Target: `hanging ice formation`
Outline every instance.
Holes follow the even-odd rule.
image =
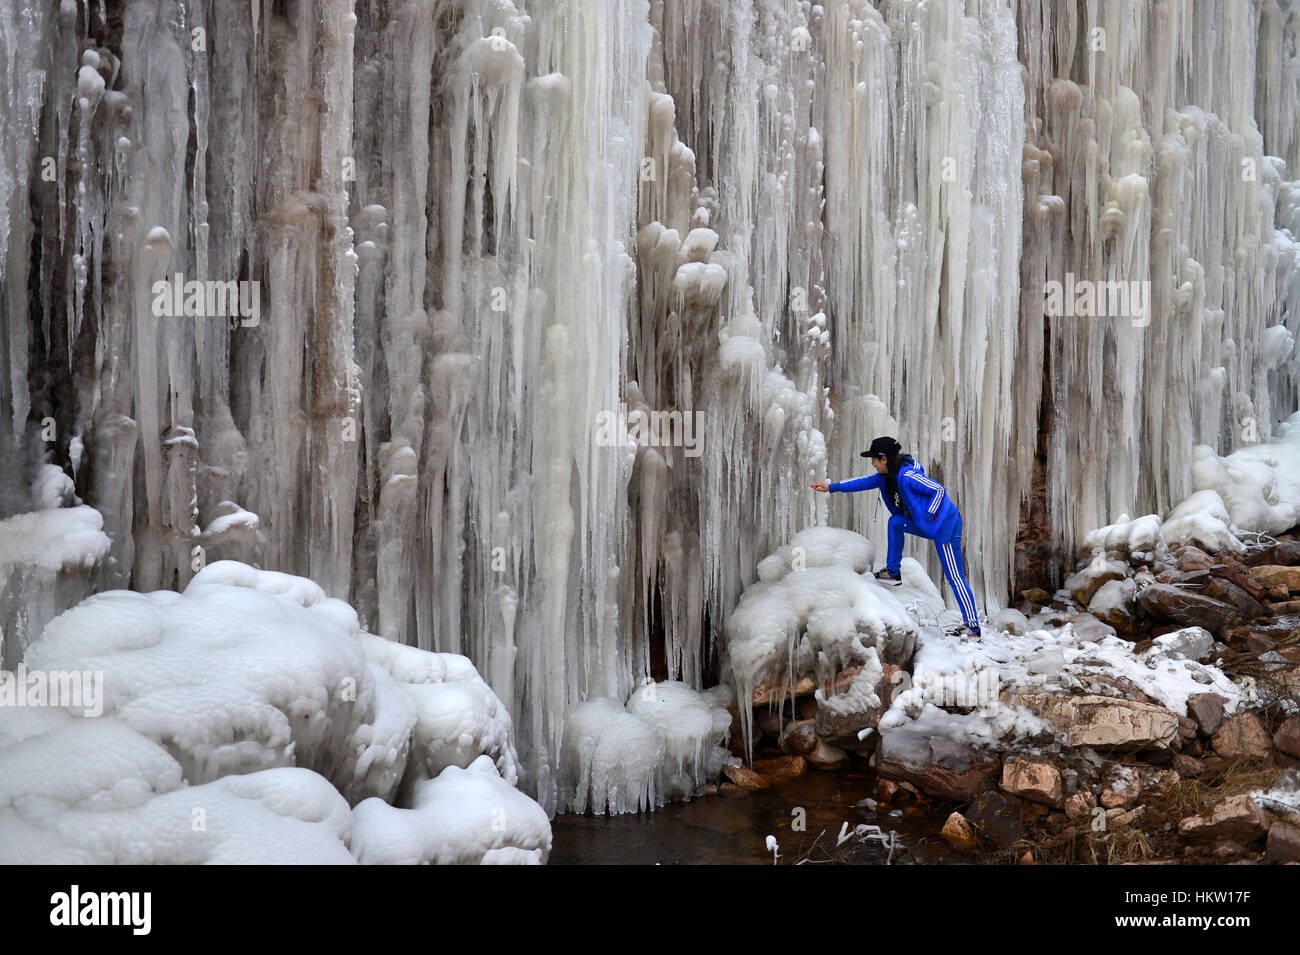
[[[806,491],[810,479],[857,474],[869,438],[892,432],[947,485],[963,509],[971,581],[990,610],[1010,595],[1021,516],[1039,514],[1058,555],[1116,515],[1162,512],[1188,495],[1193,445],[1227,454],[1297,410],[1300,5],[1286,0],[1047,3],[1042,0],[755,0],[280,0],[264,2],[14,0],[0,9],[0,518],[48,505],[49,463],[102,518],[104,538],[86,521],[84,556],[34,574],[4,541],[6,661],[50,616],[91,587],[182,588],[202,563],[225,557],[308,577],[356,606],[369,630],[426,649],[465,652],[514,712],[525,787],[554,810],[566,715],[585,699],[626,699],[648,673],[698,687],[706,680],[713,638],[759,561],[807,526],[830,521],[885,541],[868,494],[830,502]],[[1052,309],[1048,282],[1150,283],[1143,316],[1086,318]]]

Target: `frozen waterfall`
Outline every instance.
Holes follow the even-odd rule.
[[[761,560],[808,526],[831,523],[886,541],[873,496],[817,497],[808,482],[864,473],[859,453],[876,434],[894,434],[962,506],[970,580],[985,610],[1000,608],[1032,569],[1054,581],[1085,534],[1126,514],[1163,513],[1194,492],[1193,448],[1225,454],[1267,438],[1297,407],[1300,382],[1300,4],[1291,0],[823,0],[6,0],[0,15],[0,520],[79,500],[84,549],[37,566],[13,523],[0,544],[0,619],[9,666],[49,618],[94,589],[183,589],[206,564],[225,558],[308,578],[355,607],[366,630],[429,651],[465,653],[509,709],[519,738],[520,784],[554,812],[567,715],[587,699],[626,699],[649,676],[701,688],[715,681],[717,636]]]

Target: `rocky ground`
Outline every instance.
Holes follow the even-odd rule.
[[[761,685],[753,692],[754,760],[725,770],[724,793],[763,788],[809,771],[870,765],[879,777],[878,802],[946,818],[942,835],[955,851],[978,861],[1025,863],[1294,863],[1300,858],[1300,528],[1234,552],[1209,553],[1194,545],[1156,552],[1093,551],[1055,594],[1027,589],[1018,605],[995,616],[980,642],[943,637],[931,628],[905,656],[883,652],[872,705],[846,711],[835,697],[862,699],[861,667],[848,668],[822,687],[805,677],[790,692]]]

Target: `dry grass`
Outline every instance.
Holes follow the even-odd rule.
[[[1149,809],[1164,810],[1164,814],[1181,818],[1210,811],[1214,805],[1229,797],[1258,789],[1268,789],[1285,770],[1277,765],[1262,766],[1256,763],[1240,760],[1226,765],[1216,773],[1208,773],[1202,779],[1182,778],[1165,799],[1153,801]]]

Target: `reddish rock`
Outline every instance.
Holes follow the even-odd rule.
[[[1200,759],[1180,753],[1173,755],[1171,763],[1173,770],[1182,778],[1195,778],[1201,775],[1205,769],[1205,765]]]
[[[1193,545],[1186,545],[1179,554],[1178,561],[1178,568],[1185,572],[1208,570],[1214,563],[1213,559],[1201,549]]]
[[[1269,828],[1266,845],[1266,861],[1272,864],[1280,864],[1300,861],[1300,827],[1283,822],[1276,822]]]
[[[849,764],[849,753],[845,750],[818,740],[814,749],[802,756],[810,767],[815,769],[829,771],[847,768]]]
[[[1088,789],[1065,796],[1064,807],[1067,818],[1073,821],[1081,821],[1090,819],[1097,804],[1095,795]]]
[[[1300,716],[1292,716],[1283,721],[1274,735],[1273,742],[1279,751],[1294,758],[1300,758]]]
[[[1196,723],[1202,733],[1207,736],[1212,736],[1222,723],[1225,704],[1229,701],[1220,694],[1212,693],[1199,693],[1189,695],[1187,702],[1188,714]]]
[[[979,840],[970,822],[960,812],[953,812],[946,821],[941,831],[941,836],[955,849],[962,852],[973,853],[979,849]]]
[[[1202,594],[1224,602],[1236,608],[1247,621],[1267,614],[1267,608],[1246,589],[1229,579],[1214,576],[1206,581],[1202,589]],[[1252,580],[1258,593],[1263,596],[1264,588]]]
[[[1287,566],[1300,565],[1300,540],[1287,540],[1278,542],[1268,549],[1267,559],[1260,562],[1269,564]]]
[[[1250,568],[1250,574],[1267,588],[1284,587],[1290,592],[1300,592],[1300,566],[1268,565],[1263,565]]]
[[[794,755],[789,755],[769,759],[755,760],[753,766],[756,772],[771,782],[782,782],[803,775],[807,770],[807,763],[802,756]]]
[[[1063,804],[1063,785],[1060,770],[1047,760],[1012,757],[1004,761],[1001,785],[1003,790],[1027,800],[1060,809]]]
[[[1248,568],[1235,562],[1215,564],[1209,570],[1211,576],[1228,582],[1243,590],[1252,598],[1257,601],[1261,599],[1267,589],[1263,584],[1251,575]]]
[[[1118,808],[1111,809],[1106,812],[1106,830],[1114,830],[1127,829],[1140,822],[1145,817],[1146,809],[1145,805],[1139,805],[1130,810],[1126,810]]]
[[[1254,713],[1242,713],[1227,719],[1214,734],[1211,743],[1216,753],[1226,760],[1244,759],[1251,760],[1271,760],[1271,739],[1260,717]]]
[[[756,707],[777,705],[790,698],[810,695],[814,692],[816,685],[813,679],[805,676],[798,679],[792,689],[789,685],[770,685],[762,683],[755,687],[752,704]]]
[[[1192,842],[1210,843],[1225,839],[1240,843],[1248,843],[1264,836],[1270,825],[1265,814],[1247,794],[1239,794],[1225,799],[1215,806],[1209,815],[1194,816],[1182,819],[1178,827],[1180,835]]]
[[[957,801],[970,801],[996,777],[1001,767],[1000,756],[976,748],[972,744],[938,736],[927,739],[911,733],[892,732],[883,738],[876,753],[876,770],[881,777],[911,782],[929,795]]]
[[[1157,769],[1146,767],[1141,767],[1139,773],[1141,798],[1148,802],[1153,799],[1163,799],[1171,795],[1180,780],[1180,774],[1172,769]]]
[[[743,790],[759,790],[769,788],[770,782],[756,771],[742,765],[740,766],[727,766],[723,768],[723,774],[734,784]],[[723,784],[724,791],[727,784]]]
[[[1136,804],[1142,790],[1139,776],[1136,770],[1132,767],[1121,764],[1113,764],[1105,775],[1100,800],[1101,805],[1107,809],[1126,809]]]
[[[787,754],[804,756],[816,749],[818,741],[813,720],[804,720],[787,725],[780,737],[779,744],[782,751]]]
[[[1168,620],[1188,626],[1200,626],[1216,633],[1224,626],[1242,624],[1243,614],[1230,604],[1168,584],[1154,583],[1140,589],[1137,597],[1138,603],[1147,614],[1158,619]]]
[[[970,804],[964,812],[964,816],[974,825],[979,833],[999,849],[1007,849],[1026,838],[1026,832],[1020,817],[1021,808],[1024,804],[1016,798],[997,791],[990,791],[982,794]]]
[[[877,796],[881,802],[890,802],[897,801],[903,791],[899,784],[889,779],[879,779],[877,785]]]

